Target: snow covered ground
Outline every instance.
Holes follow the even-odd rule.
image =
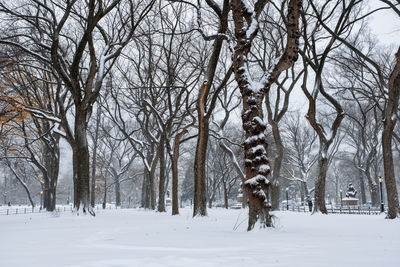
[[[218,266],[249,266],[253,264],[257,266],[319,266],[349,267],[368,266],[381,267],[400,266],[400,220],[386,220],[381,216],[353,215],[316,215],[288,212],[277,212],[276,228],[264,230],[257,229],[251,232],[246,232],[246,210],[229,210],[217,209],[209,210],[209,217],[191,219],[191,209],[183,209],[180,216],[133,209],[129,210],[109,210],[98,212],[96,217],[86,216],[75,216],[68,212],[57,214],[35,214],[0,216],[0,267],[21,266],[90,266],[94,267],[107,266]]]

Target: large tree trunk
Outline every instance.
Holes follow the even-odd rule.
[[[315,182],[314,203],[314,208],[313,213],[319,212],[319,211],[323,213],[323,214],[327,214],[328,213],[325,205],[325,189],[326,177],[328,166],[327,151],[323,150],[324,152],[321,154],[320,152],[318,163],[318,171],[319,171],[316,183]]]
[[[193,217],[198,215],[203,216],[207,216],[207,207],[206,184],[206,161],[207,149],[209,134],[209,122],[208,117],[205,117],[204,104],[205,106],[207,84],[205,82],[202,86],[197,104],[198,120],[199,125],[198,128],[198,137],[197,141],[195,157],[194,166],[194,204]]]
[[[388,210],[387,217],[391,219],[398,217],[399,212],[399,206],[398,195],[395,177],[394,170],[393,158],[392,153],[392,145],[391,138],[392,138],[390,129],[384,129],[382,136],[383,159],[384,167],[384,173],[386,189],[387,194],[388,206]]]
[[[256,37],[258,29],[256,25],[258,24],[258,18],[264,8],[267,1],[257,1],[252,11],[240,0],[233,0],[231,3],[232,15],[235,27],[235,35],[236,43],[234,48],[233,63],[234,74],[242,96],[243,109],[242,114],[242,126],[245,132],[244,155],[245,153],[245,168],[246,180],[244,184],[244,188],[247,193],[249,200],[249,213],[248,230],[253,229],[256,222],[259,220],[262,227],[268,227],[272,226],[271,217],[269,213],[271,205],[268,201],[268,191],[270,184],[267,177],[270,173],[269,162],[267,156],[267,145],[264,132],[267,127],[263,121],[262,101],[265,94],[269,92],[271,86],[278,78],[282,71],[292,66],[298,57],[298,41],[299,35],[298,30],[299,10],[301,6],[301,1],[290,0],[288,7],[287,22],[288,31],[286,48],[279,60],[267,74],[264,81],[260,83],[253,83],[249,74],[247,57],[250,51],[252,40]]]
[[[384,127],[382,134],[382,143],[384,170],[384,178],[386,187],[388,203],[388,209],[387,218],[393,219],[399,216],[399,203],[394,168],[392,150],[392,141],[393,131],[397,121],[396,114],[398,110],[400,91],[400,46],[395,56],[396,58],[396,64],[389,78],[388,95],[388,100],[385,112]]]
[[[73,150],[74,183],[74,208],[78,210],[82,209],[84,213],[88,212],[92,213],[90,206],[90,198],[89,181],[90,177],[89,170],[89,152],[87,138],[87,133],[86,112],[79,110],[79,107],[77,107],[75,119],[74,139]]]

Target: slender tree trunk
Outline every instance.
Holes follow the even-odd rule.
[[[178,169],[179,149],[179,138],[180,140],[179,133],[175,138],[173,154],[172,165],[172,215],[178,215],[179,213],[178,192],[178,186],[179,182]]]
[[[179,214],[178,192],[179,179],[178,170],[178,162],[180,154],[180,139],[189,131],[187,130],[189,126],[187,126],[179,133],[175,136],[173,152],[172,165],[172,215],[176,215]]]
[[[310,195],[306,181],[303,180],[302,185],[304,189],[304,193],[306,196],[306,197]]]
[[[361,203],[364,204],[366,203],[366,197],[365,186],[363,173],[360,169],[359,172],[359,177],[358,175],[359,180],[360,190],[361,199]]]
[[[99,130],[101,111],[101,105],[98,105],[97,109],[98,107],[96,118],[95,134],[93,142],[93,152],[92,159],[91,186],[91,190],[90,201],[91,207],[95,207],[95,201],[96,195],[95,197],[96,192],[95,187],[96,189],[96,178],[97,150],[98,142]]]
[[[159,153],[159,195],[157,211],[160,212],[166,212],[165,205],[165,195],[166,175],[166,170],[165,150],[165,138],[167,137],[161,136],[160,141],[159,148],[160,152]]]
[[[278,122],[273,120],[272,116],[269,112],[268,119],[269,123],[272,128],[273,138],[274,136],[274,141],[276,149],[276,155],[274,159],[274,163],[271,182],[271,210],[275,210],[279,208],[280,180],[279,182],[284,151],[283,150],[283,145],[280,133]],[[270,105],[268,100],[266,105]]]
[[[43,201],[44,207],[47,211],[54,211],[56,207],[56,188],[58,179],[59,169],[59,160],[60,152],[58,144],[58,140],[54,143],[52,148],[45,144],[43,149],[44,153],[43,152],[44,158],[44,165],[47,172],[44,176],[44,188],[43,197],[44,203]]]
[[[301,202],[303,205],[306,197],[305,195],[306,193],[305,194],[304,182],[300,182],[301,194],[300,193],[301,200]]]
[[[149,177],[149,173],[147,169],[145,168],[144,167],[144,172],[142,185],[141,200],[141,206],[146,209],[150,209],[151,206],[150,201],[150,190]]]
[[[149,173],[149,184],[150,202],[150,208],[153,210],[155,210],[156,206],[156,202],[155,185],[155,174],[158,161],[159,158],[157,154],[155,158],[153,161],[150,172]]]
[[[121,196],[120,183],[120,179],[118,175],[115,175],[115,182],[114,180],[115,184],[114,186],[115,188],[115,197],[116,207],[120,207],[121,205]]]
[[[201,89],[199,99],[197,103],[198,119],[199,126],[198,127],[198,137],[197,141],[195,157],[194,166],[194,205],[193,216],[207,216],[207,207],[206,184],[206,169],[207,149],[209,133],[209,122],[208,117],[205,117],[204,107],[205,103],[207,83],[204,83]]]
[[[9,167],[11,171],[12,171],[16,178],[20,183],[23,187],[28,197],[30,203],[33,209],[35,205],[31,197],[31,195],[29,189],[26,184],[19,176],[15,171],[11,165],[11,164],[7,159],[6,163]]]
[[[283,156],[283,144],[280,135],[280,133],[277,122],[273,122],[271,125],[273,130],[273,134],[275,142],[276,152],[277,154],[274,160],[273,174],[271,184],[271,209],[274,210],[278,209],[279,207],[280,181],[279,181],[282,162]]]
[[[223,190],[224,202],[224,206],[227,210],[229,208],[228,197],[228,189],[225,181],[223,181]]]
[[[104,192],[103,199],[102,208],[104,209],[106,208],[107,198],[107,182],[105,179],[104,186]]]
[[[42,197],[42,208],[46,210],[51,211],[49,210],[50,202],[50,192],[49,187],[50,189],[49,181],[48,177],[43,177],[42,192],[41,199]]]
[[[325,189],[326,177],[328,166],[327,151],[323,150],[325,154],[323,155],[322,156],[320,152],[318,163],[318,171],[319,171],[316,183],[315,182],[314,203],[314,208],[313,213],[319,212],[319,211],[323,213],[323,214],[327,214],[328,213],[326,208],[325,201]]]

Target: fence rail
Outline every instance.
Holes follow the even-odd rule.
[[[348,206],[343,206],[341,207],[331,207],[327,208],[328,213],[335,214],[349,214],[370,215],[377,215],[381,214],[380,208],[374,207],[370,207],[354,206],[356,207]],[[310,212],[308,206],[292,206],[287,209],[285,205],[281,210],[287,210],[295,212],[303,212],[307,213]]]
[[[42,213],[46,213],[48,212],[44,209],[40,209],[39,207],[33,207],[35,208],[29,207],[20,207],[16,208],[14,207],[6,208],[0,207],[0,215],[14,215],[23,214]],[[72,212],[74,207],[70,206],[59,206],[61,207],[56,207],[55,212]],[[115,206],[111,205],[107,205],[106,208],[107,210],[116,209],[117,209]],[[103,209],[100,204],[100,206],[95,206],[95,210],[99,210]],[[123,207],[118,207],[119,210]]]
[[[348,206],[343,206],[341,207],[331,207],[327,208],[328,213],[333,214],[348,214],[371,215],[377,215],[381,214],[380,209],[375,207],[364,207],[358,206],[354,207]],[[20,207],[16,208],[12,207],[8,208],[4,207],[0,207],[0,215],[15,215],[22,214],[43,213],[47,213],[47,211],[38,207],[33,208],[31,207]],[[289,206],[289,211],[296,212],[302,212],[309,213],[309,206]],[[61,207],[56,207],[55,212],[73,212],[73,206],[59,206]],[[106,208],[108,210],[115,209],[119,209],[130,208],[122,206],[117,208],[116,206],[112,205],[107,205]],[[101,205],[96,205],[94,210],[102,210]],[[286,205],[280,209],[283,210],[287,210]]]

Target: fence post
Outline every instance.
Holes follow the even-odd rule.
[[[16,213],[14,214],[18,214],[18,208],[16,208]]]
[[[9,209],[7,209],[7,215],[9,215]]]
[[[24,208],[24,214],[26,214],[26,208]]]

